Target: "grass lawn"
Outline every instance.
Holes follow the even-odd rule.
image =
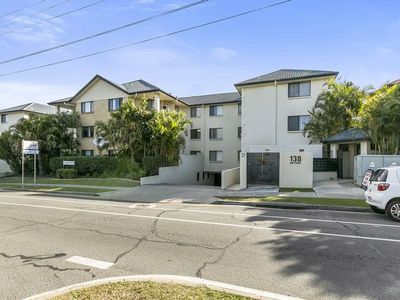
[[[50,299],[53,300],[83,300],[96,299],[119,300],[149,300],[160,299],[167,300],[172,299],[176,300],[181,299],[210,299],[239,300],[252,299],[250,298],[212,290],[205,287],[192,287],[174,284],[169,284],[149,282],[120,282],[118,283],[112,283],[75,291]]]
[[[74,192],[91,194],[95,194],[112,191],[112,190],[109,189],[84,187],[66,187],[44,186],[38,186],[35,188],[31,185],[26,185],[24,189],[25,190],[39,191],[54,192]],[[17,190],[22,188],[20,186],[12,184],[4,184],[0,183],[0,188]]]
[[[243,202],[272,202],[295,203],[301,203],[313,205],[321,205],[340,206],[344,206],[363,207],[368,208],[369,206],[364,200],[352,199],[347,199],[325,198],[320,198],[294,197],[290,197],[268,196],[270,197],[256,198],[225,198],[221,200],[225,200]]]
[[[114,178],[88,178],[66,179],[61,179],[46,177],[37,177],[37,184],[57,184],[76,185],[99,186],[122,187],[134,187],[139,185],[139,182],[134,180]],[[0,184],[5,183],[21,183],[21,177],[14,176],[12,177],[6,177],[0,179]],[[33,183],[33,177],[25,177],[25,183]]]

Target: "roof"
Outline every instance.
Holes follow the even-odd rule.
[[[389,83],[388,82],[388,86],[392,86],[395,85],[400,84],[400,79],[396,80],[395,80]]]
[[[237,92],[229,92],[231,93],[226,93],[212,94],[196,96],[187,97],[183,97],[178,100],[180,100],[189,106],[194,105],[209,104],[224,103],[241,102],[241,95]]]
[[[149,83],[146,81],[141,79],[134,81],[129,82],[120,84],[116,83],[105,78],[98,74],[97,74],[83,87],[73,96],[69,98],[66,98],[50,102],[48,104],[55,104],[62,103],[71,102],[87,88],[96,80],[102,80],[118,89],[123,92],[127,94],[132,94],[150,92],[154,92],[159,91],[171,97],[177,99],[173,96],[171,94],[167,93],[158,87]]]
[[[54,114],[55,112],[55,108],[48,105],[31,102],[26,104],[25,104],[0,110],[0,113],[9,113],[22,111],[35,113],[46,114]]]
[[[368,134],[363,131],[363,130],[355,128],[353,128],[345,131],[332,136],[326,138],[321,141],[324,143],[332,143],[345,142],[362,141],[369,140],[369,138]]]
[[[258,84],[271,83],[275,82],[275,81],[279,82],[284,81],[302,79],[306,79],[320,77],[334,76],[336,77],[339,73],[335,71],[312,70],[290,69],[281,69],[264,75],[262,75],[254,78],[235,84],[235,86],[242,86]]]

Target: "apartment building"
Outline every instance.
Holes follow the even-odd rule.
[[[301,171],[290,171],[294,165],[306,168],[307,176],[299,176],[312,179],[312,159],[322,157],[322,144],[311,145],[308,139],[303,134],[304,127],[310,119],[309,112],[313,108],[318,96],[324,89],[327,81],[337,76],[337,72],[329,71],[282,69],[235,84],[236,92],[215,94],[178,98],[143,80],[138,80],[121,84],[114,83],[98,74],[72,97],[48,103],[57,107],[58,111],[62,109],[70,109],[78,112],[81,116],[82,126],[80,137],[82,155],[94,156],[99,154],[95,130],[95,122],[109,119],[111,112],[117,110],[124,101],[131,100],[137,103],[144,97],[149,100],[149,108],[160,110],[164,109],[184,111],[191,123],[186,133],[186,147],[181,167],[163,170],[163,176],[142,181],[146,183],[177,183],[178,178],[183,178],[185,183],[214,184],[218,186],[221,182],[221,174],[227,170],[234,169],[235,175],[230,178],[240,177],[241,189],[253,184],[274,185],[281,185],[283,174],[292,181],[297,179],[292,177]],[[288,154],[300,153],[308,159],[299,163],[286,163]],[[116,149],[109,149],[110,156]],[[177,176],[182,171],[182,177]]]
[[[311,153],[311,171],[307,171],[307,176],[312,176],[312,158],[322,157],[322,144],[310,145],[310,141],[303,134],[305,124],[309,122],[309,113],[312,109],[319,95],[324,90],[326,81],[336,77],[338,73],[333,71],[305,70],[282,69],[277,71],[241,82],[235,85],[242,97],[242,149],[240,169],[240,184],[243,189],[252,184],[267,184],[279,185],[284,170],[281,165],[281,153],[290,153],[292,158],[298,153],[304,154]],[[287,165],[291,166],[299,165],[297,161]],[[296,174],[300,178],[306,174]]]
[[[24,119],[28,119],[30,114],[55,114],[56,112],[55,108],[51,106],[32,102],[25,104],[4,109],[0,110],[0,133],[8,130],[11,126],[16,124],[19,120]]]
[[[216,185],[220,180],[218,175],[222,170],[239,166],[241,145],[241,95],[237,92],[228,93],[214,94],[180,98],[180,100],[188,106],[186,110],[187,119],[191,120],[191,125],[188,131],[187,153],[193,155],[202,154],[204,158],[204,172],[214,175]]]
[[[82,156],[92,156],[99,155],[99,141],[95,135],[95,125],[96,121],[105,121],[110,118],[111,112],[118,110],[123,102],[129,100],[134,101],[137,105],[143,98],[147,99],[149,108],[157,110],[177,110],[185,108],[187,106],[176,99],[177,98],[144,80],[138,80],[120,84],[115,83],[99,75],[96,75],[72,97],[58,100],[48,103],[49,105],[56,106],[58,111],[62,109],[68,109],[78,112],[81,118],[82,127],[78,135],[81,149]],[[114,155],[116,149],[108,149],[108,155]]]

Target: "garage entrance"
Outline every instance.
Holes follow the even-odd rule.
[[[279,185],[279,153],[247,153],[247,181],[248,185]]]

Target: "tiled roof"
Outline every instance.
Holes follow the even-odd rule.
[[[187,97],[180,98],[181,101],[190,106],[192,105],[211,104],[223,103],[240,102],[241,100],[241,95],[237,92],[230,92],[232,93],[227,93],[213,94],[197,96]]]
[[[388,86],[392,86],[395,85],[400,84],[400,79],[396,80],[395,80],[389,83],[388,82]]]
[[[37,113],[44,114],[54,114],[55,112],[55,108],[44,104],[34,103],[33,102],[25,104],[0,110],[0,113],[8,113],[22,111]]]
[[[338,75],[338,72],[333,71],[311,70],[287,69],[282,69],[263,75],[254,78],[235,84],[235,86],[243,86],[257,84],[277,82],[290,80],[303,79],[313,78],[317,77],[336,76]]]
[[[356,141],[362,141],[369,140],[368,134],[363,131],[363,130],[355,128],[352,129],[349,129],[345,131],[329,137],[326,138],[321,142],[326,143],[349,142]]]
[[[49,105],[63,103],[68,103],[71,99],[73,97],[69,97],[65,98],[57,100],[52,101],[48,103]]]
[[[139,80],[133,81],[125,83],[122,84],[123,88],[129,93],[138,93],[156,91],[160,91],[161,89],[141,79]]]

